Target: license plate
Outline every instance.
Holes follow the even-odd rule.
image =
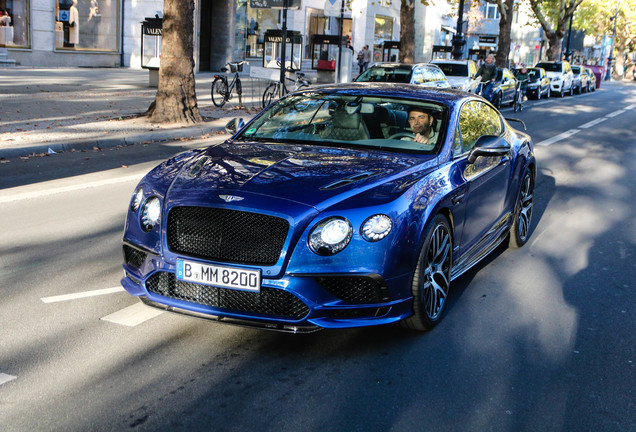
[[[226,288],[252,291],[256,292],[260,291],[261,279],[261,275],[260,270],[255,270],[223,266],[211,265],[179,259],[178,258],[177,263],[176,278],[179,280]]]

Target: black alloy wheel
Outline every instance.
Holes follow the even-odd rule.
[[[441,320],[448,298],[451,274],[453,244],[450,225],[447,219],[443,215],[438,215],[427,225],[429,226],[418,260],[413,276],[411,289],[413,296],[413,315],[400,322],[403,327],[415,330],[424,331],[432,328]]]
[[[510,248],[518,248],[523,246],[528,240],[530,233],[530,226],[533,212],[534,190],[534,178],[532,172],[527,168],[524,174],[515,208],[513,223],[510,230],[509,241]]]

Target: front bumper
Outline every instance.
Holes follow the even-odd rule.
[[[285,274],[281,277],[272,279],[263,276],[260,291],[250,292],[176,280],[174,266],[167,263],[159,256],[125,245],[124,276],[120,282],[129,294],[140,297],[144,303],[165,310],[226,323],[294,333],[315,331],[321,328],[345,328],[389,324],[403,319],[412,314],[412,297],[409,290],[411,275],[407,274],[387,280],[376,274]]]

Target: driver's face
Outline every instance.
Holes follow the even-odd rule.
[[[427,113],[415,110],[413,110],[409,113],[408,120],[409,124],[412,131],[417,134],[418,133],[425,136],[428,136],[433,121],[433,117],[429,116]]]

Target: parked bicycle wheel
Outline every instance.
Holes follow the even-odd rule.
[[[242,106],[242,85],[240,80],[237,76],[236,80],[235,85],[236,92],[238,96],[239,106]]]
[[[213,82],[211,90],[211,97],[213,102],[215,106],[220,107],[224,105],[228,98],[228,85],[226,80],[222,77],[217,77]]]
[[[276,100],[278,91],[278,84],[276,83],[270,83],[266,88],[264,93],[262,99],[263,108],[267,106]]]

